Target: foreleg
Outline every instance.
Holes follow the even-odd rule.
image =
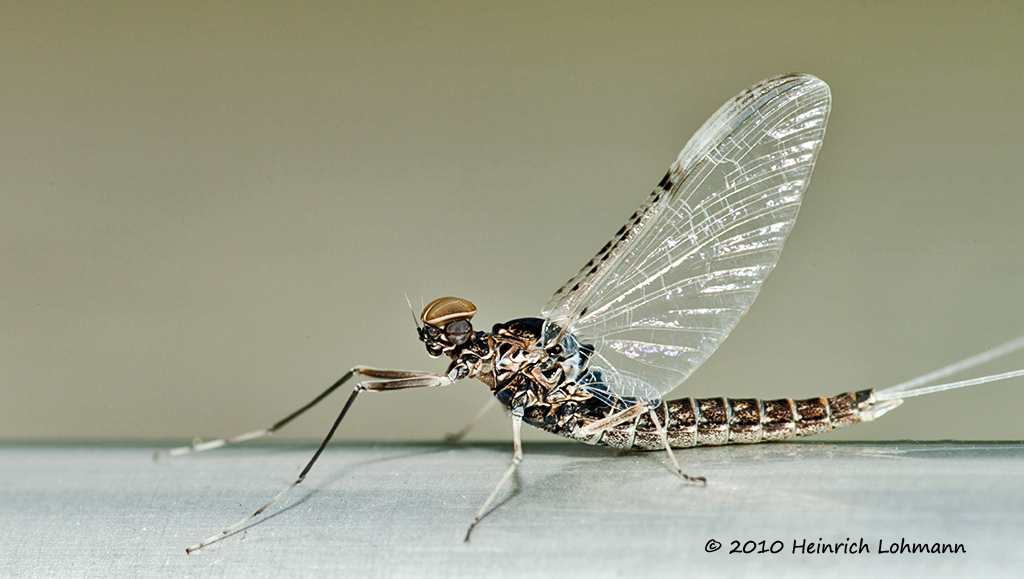
[[[454,381],[447,377],[431,373],[414,371],[383,370],[357,366],[351,370],[307,404],[269,427],[228,438],[224,438],[205,442],[197,439],[190,445],[156,452],[153,457],[155,460],[165,456],[170,457],[212,449],[260,438],[271,435],[322,401],[355,375],[379,379],[362,382],[363,389],[373,391],[391,390],[415,387],[427,387],[448,385]]]
[[[217,534],[186,549],[186,553],[190,553],[226,536],[247,522],[258,516],[302,482],[333,436],[359,393],[363,391],[388,391],[409,388],[443,386],[450,384],[455,381],[449,377],[425,372],[385,370],[357,367],[351,370],[331,387],[308,404],[274,426],[279,427],[310,408],[343,384],[354,375],[366,376],[374,379],[357,384],[328,433],[297,479],[272,499],[251,514]],[[266,434],[270,434],[276,427],[271,427]],[[225,445],[234,439],[225,439]],[[253,436],[244,440],[259,437]]]

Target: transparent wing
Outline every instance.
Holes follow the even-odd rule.
[[[828,85],[810,75],[787,75],[765,80],[738,95],[717,111],[690,140],[657,188],[613,238],[585,267],[553,296],[542,312],[550,334],[564,329],[595,348],[590,365],[601,370],[603,385],[621,396],[656,400],[680,384],[716,349],[749,308],[776,261],[795,220],[822,141],[831,104]]]

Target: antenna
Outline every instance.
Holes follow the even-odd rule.
[[[419,319],[416,314],[414,310],[409,297],[408,294],[404,294],[412,316],[414,320],[414,323],[418,329],[422,329]]]

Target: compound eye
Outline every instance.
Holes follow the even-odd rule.
[[[421,316],[422,322],[427,325],[442,328],[457,320],[470,320],[476,312],[476,307],[468,300],[452,297],[444,297],[435,300],[426,306]]]
[[[449,323],[445,327],[445,334],[448,341],[454,345],[460,345],[468,341],[472,334],[472,326],[466,319],[460,319]]]

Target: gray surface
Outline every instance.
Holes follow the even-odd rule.
[[[445,576],[764,576],[768,574],[850,576],[884,573],[899,576],[1013,576],[1024,563],[1024,443],[931,443],[801,443],[697,449],[680,453],[686,469],[709,478],[708,488],[684,485],[666,469],[663,454],[617,455],[604,449],[568,444],[527,444],[520,485],[484,519],[468,545],[461,541],[468,522],[505,467],[510,454],[507,445],[341,445],[328,451],[305,483],[262,520],[196,554],[186,556],[183,549],[241,517],[284,487],[312,454],[309,448],[272,446],[230,450],[153,463],[147,447],[0,446],[0,576],[269,576],[324,575],[366,577]],[[792,555],[794,539],[838,541],[864,539],[872,553],[853,555]],[[963,543],[967,554],[877,554],[877,543],[900,541]],[[728,555],[732,540],[783,541],[782,554]],[[725,543],[721,552],[707,553],[703,547],[710,538]]]

